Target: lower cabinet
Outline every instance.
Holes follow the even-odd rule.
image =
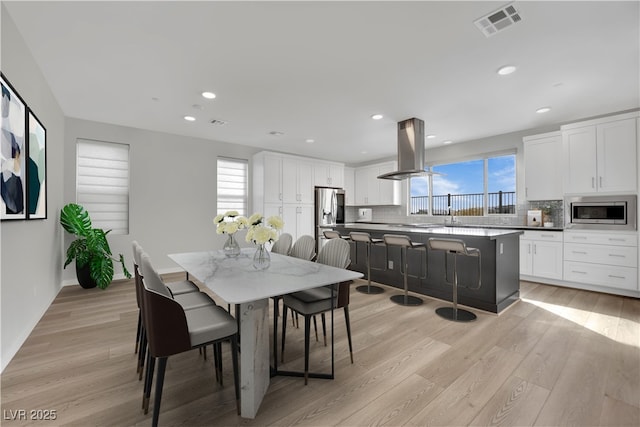
[[[293,244],[301,235],[309,235],[315,238],[314,231],[314,206],[307,204],[284,204],[282,207],[282,212],[281,216],[283,220],[284,224],[282,232],[291,234],[293,238]]]
[[[604,233],[574,232],[565,232],[564,259],[564,280],[606,287],[634,291],[639,291],[637,270],[638,264],[638,242],[636,233]]]
[[[520,275],[531,276],[552,279],[562,279],[563,275],[563,233],[559,231],[526,231],[520,237]]]

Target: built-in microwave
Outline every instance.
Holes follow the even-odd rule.
[[[565,228],[570,229],[592,229],[615,230],[637,230],[637,217],[636,213],[637,205],[637,198],[634,194],[630,196],[596,196],[572,197],[566,199],[565,214]]]

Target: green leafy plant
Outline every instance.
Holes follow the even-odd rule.
[[[76,268],[84,268],[88,263],[90,270],[90,276],[96,283],[99,288],[106,289],[113,279],[114,271],[113,261],[119,261],[122,266],[124,275],[128,278],[132,277],[126,267],[123,255],[119,253],[119,259],[113,257],[106,236],[111,230],[105,231],[98,228],[93,228],[88,212],[80,205],[72,203],[61,208],[60,223],[65,230],[78,238],[72,242],[67,250],[64,268],[76,259]]]

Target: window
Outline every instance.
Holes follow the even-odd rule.
[[[248,161],[246,160],[225,158],[219,157],[217,161],[217,213],[222,214],[230,210],[238,211],[239,215],[247,216],[248,206]]]
[[[515,154],[510,154],[447,164],[435,165],[426,170],[439,173],[431,176],[415,177],[410,180],[410,214],[452,215],[461,216],[479,216],[495,214],[515,214],[516,204],[515,185],[516,181],[515,166]]]
[[[129,146],[125,144],[79,139],[77,141],[76,201],[89,212],[93,227],[111,231],[112,234],[119,234],[126,235],[129,231]]]

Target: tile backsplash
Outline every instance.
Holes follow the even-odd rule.
[[[456,220],[463,224],[482,225],[513,225],[521,226],[526,225],[527,215],[527,211],[531,209],[548,209],[550,212],[550,216],[555,227],[563,227],[564,219],[563,204],[563,200],[547,200],[543,201],[532,201],[517,205],[517,211],[515,215],[492,215],[484,217],[475,217],[457,216]],[[430,223],[443,224],[450,219],[448,216],[419,216],[407,215],[405,206],[373,206],[371,222],[384,223]],[[347,206],[345,218],[346,222],[355,222],[358,217],[358,208]]]

